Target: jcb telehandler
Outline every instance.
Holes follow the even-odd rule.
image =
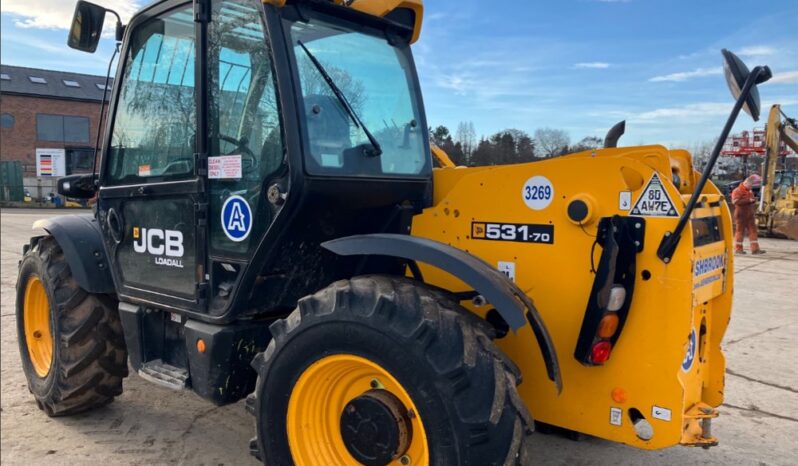
[[[430,146],[423,104],[410,45],[420,37],[422,0],[195,0],[160,0],[116,29],[122,49],[111,96],[98,173],[60,179],[60,193],[75,198],[97,198],[93,216],[62,216],[36,224],[47,232],[26,245],[18,279],[17,322],[23,367],[38,406],[50,416],[68,415],[105,405],[121,394],[128,367],[147,380],[174,389],[189,389],[219,405],[246,398],[258,431],[249,448],[269,465],[503,465],[535,462],[524,440],[536,421],[646,449],[678,445],[714,446],[710,423],[723,399],[725,362],[719,346],[730,316],[732,293],[731,223],[727,202],[708,178],[720,146],[703,174],[695,172],[688,152],[656,146],[615,148],[619,130],[608,135],[607,148],[521,165],[456,169],[443,152]],[[726,76],[737,100],[719,141],[724,141],[741,108],[758,117],[757,85],[770,77],[767,67],[748,68],[726,51]],[[68,43],[79,50],[95,51],[107,9],[79,1]]]

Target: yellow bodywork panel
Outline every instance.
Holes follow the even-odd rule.
[[[412,234],[445,243],[475,255],[508,274],[533,301],[552,336],[559,359],[563,383],[561,395],[546,377],[545,367],[532,330],[529,326],[496,341],[524,372],[519,392],[536,420],[648,450],[680,444],[697,445],[713,444],[715,439],[702,437],[701,420],[714,416],[723,399],[725,362],[719,346],[730,316],[732,285],[731,221],[728,206],[714,185],[708,184],[688,226],[671,261],[666,264],[655,255],[663,235],[674,229],[697,178],[688,153],[657,146],[597,150],[521,165],[434,170],[434,205],[413,218]],[[646,225],[643,249],[636,257],[636,279],[627,320],[606,364],[588,368],[573,356],[602,248],[594,245],[599,219],[616,215],[641,217]],[[420,264],[425,281],[449,290],[467,291],[471,288],[445,272]],[[577,198],[588,206],[586,218],[579,223],[568,217],[568,205]],[[637,436],[633,423],[641,416],[653,426],[653,437],[645,441]],[[525,236],[524,241],[492,240],[507,224],[517,226],[511,237]],[[467,308],[484,317],[491,307],[463,301]],[[680,187],[673,185],[673,174],[679,169]],[[668,197],[660,203],[643,202],[648,198]]]

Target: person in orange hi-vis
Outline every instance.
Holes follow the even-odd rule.
[[[756,199],[752,189],[756,180],[753,175],[749,177],[734,190],[731,196],[734,207],[735,233],[735,254],[746,254],[743,247],[744,235],[747,230],[752,254],[765,254],[764,250],[760,249],[758,241],[758,233],[755,219],[756,205]]]

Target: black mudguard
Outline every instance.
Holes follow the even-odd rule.
[[[500,314],[514,331],[526,325],[530,325],[536,337],[547,369],[548,377],[557,384],[558,390],[562,391],[562,383],[557,355],[549,333],[541,317],[528,296],[503,274],[481,259],[466,252],[433,240],[405,235],[393,234],[372,234],[351,236],[322,243],[324,248],[342,256],[361,255],[378,255],[395,257],[428,264],[443,270],[457,277],[483,296]]]
[[[92,215],[65,215],[47,219],[38,220],[34,223],[33,228],[41,228],[54,237],[61,248],[68,263],[73,277],[81,288],[88,292],[108,294],[115,293],[115,289],[107,257],[103,246],[102,235],[98,222]]]

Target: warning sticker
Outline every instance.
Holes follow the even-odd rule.
[[[208,157],[208,179],[240,179],[242,176],[242,164],[241,155],[226,155],[224,156],[214,156]]]
[[[511,281],[515,282],[515,262],[499,261],[498,264],[498,270],[506,275]]]
[[[610,407],[610,425],[621,426],[622,424],[622,408]]]
[[[672,413],[670,409],[665,408],[654,405],[652,408],[652,418],[668,422],[672,421]]]
[[[619,197],[619,210],[629,211],[632,207],[632,193],[628,191],[623,191],[625,192],[620,192]]]
[[[678,217],[679,215],[673,203],[662,184],[659,175],[655,173],[650,180],[635,204],[631,211],[631,215],[659,217]]]

